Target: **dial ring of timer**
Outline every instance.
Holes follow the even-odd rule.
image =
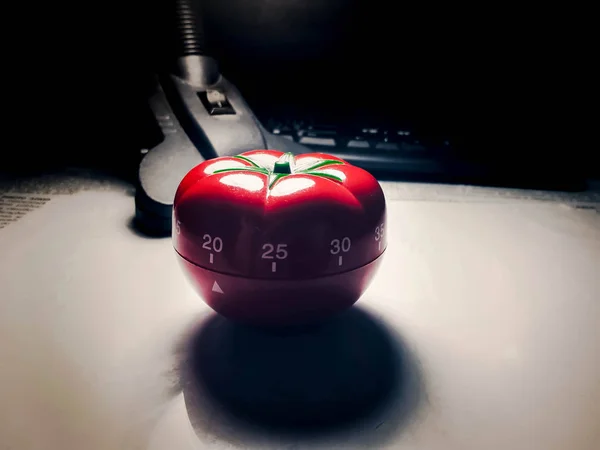
[[[178,256],[179,262],[192,285],[208,306],[221,315],[238,322],[261,326],[286,326],[313,323],[331,316],[352,306],[361,296],[372,280],[383,258],[383,255],[373,261],[357,269],[316,278],[280,280],[274,279],[255,279],[230,275],[212,271],[196,265]]]

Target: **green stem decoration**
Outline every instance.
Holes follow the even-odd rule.
[[[337,160],[321,160],[307,167],[297,166],[295,158],[292,153],[284,153],[274,164],[273,169],[258,164],[254,161],[246,156],[240,155],[234,157],[240,159],[252,165],[248,167],[235,167],[220,169],[213,172],[214,174],[232,171],[248,171],[260,173],[267,175],[269,182],[269,189],[272,189],[275,184],[282,178],[288,175],[295,174],[303,174],[322,177],[338,182],[344,182],[341,178],[333,174],[316,170],[329,165],[338,165],[344,162]]]

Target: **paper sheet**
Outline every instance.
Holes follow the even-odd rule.
[[[358,305],[404,337],[411,346],[422,370],[425,400],[409,423],[400,426],[394,408],[361,428],[304,440],[241,428],[209,404],[196,406],[204,427],[192,431],[180,386],[181,345],[192,326],[211,314],[188,285],[175,260],[170,240],[141,237],[130,227],[134,199],[121,189],[49,195],[39,192],[9,194],[23,199],[17,211],[9,209],[19,199],[3,197],[3,209],[20,218],[0,229],[0,449],[39,450],[85,449],[90,450],[185,450],[195,448],[378,448],[447,450],[496,449],[595,450],[599,441],[600,397],[600,215],[593,209],[578,209],[564,202],[508,201],[447,202],[420,200],[389,201],[389,246],[380,274]]]

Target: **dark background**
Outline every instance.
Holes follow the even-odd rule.
[[[594,110],[590,91],[583,87],[590,76],[591,58],[585,49],[591,41],[591,29],[585,25],[585,13],[494,4],[462,6],[454,4],[432,5],[421,2],[386,2],[378,0],[251,0],[204,0],[207,40],[225,76],[235,83],[256,111],[281,108],[319,108],[326,117],[381,117],[449,134],[468,151],[540,167],[551,166],[598,174],[592,159],[598,148],[584,136],[594,123],[581,112]],[[4,16],[15,20],[14,38],[7,41],[7,105],[11,119],[5,126],[18,143],[4,142],[2,168],[19,171],[44,170],[50,167],[80,164],[134,174],[139,148],[148,144],[146,134],[148,112],[144,103],[152,85],[152,75],[170,62],[169,1],[147,2],[136,0],[122,3],[108,2],[45,4],[37,3],[19,6],[24,11],[8,11]]]

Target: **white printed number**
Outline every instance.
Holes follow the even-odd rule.
[[[221,238],[220,237],[216,237],[212,238],[209,234],[205,234],[203,237],[204,244],[203,242],[202,248],[207,249],[205,250],[213,251],[217,253],[221,252],[223,248],[223,242]]]
[[[279,244],[278,243],[276,247],[272,244],[268,243],[263,245],[262,250],[263,250],[262,259],[272,259],[277,258],[275,259],[283,260],[288,257],[287,244]]]
[[[351,241],[349,237],[345,237],[341,240],[337,239],[333,239],[331,242],[331,246],[330,253],[334,255],[340,253],[340,251],[345,253],[349,251],[351,247]]]
[[[381,226],[376,227],[375,232],[375,240],[378,241],[384,238],[384,224],[379,225]]]
[[[180,227],[181,223],[178,219],[176,222],[176,234],[178,234],[178,236],[181,232],[181,228]]]

